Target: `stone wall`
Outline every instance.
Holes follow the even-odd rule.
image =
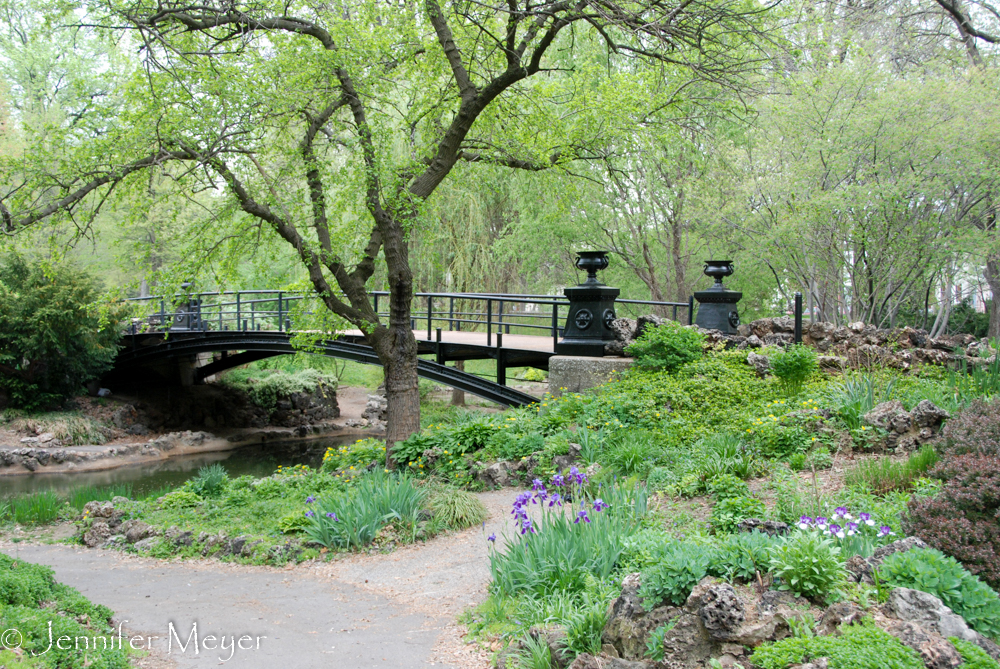
[[[821,363],[827,366],[848,366],[852,367],[885,366],[905,370],[921,364],[943,365],[963,361],[973,365],[984,364],[988,359],[984,355],[992,355],[987,338],[977,339],[971,335],[948,335],[932,339],[926,331],[909,327],[892,329],[884,329],[858,322],[843,326],[823,322],[803,323],[803,344],[813,347],[822,355]],[[794,320],[790,317],[760,319],[738,327],[738,334],[725,334],[718,330],[702,330],[708,346],[721,345],[743,349],[755,349],[767,346],[786,346],[794,342]],[[605,354],[611,356],[624,356],[624,349],[647,328],[664,322],[659,317],[650,315],[636,319],[615,319],[613,328],[617,341],[606,346]]]

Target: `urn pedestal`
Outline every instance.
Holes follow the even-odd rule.
[[[742,297],[742,292],[732,291],[725,288],[722,279],[733,274],[734,270],[732,261],[726,260],[706,260],[704,273],[715,279],[714,285],[707,290],[694,293],[694,298],[699,304],[695,324],[704,329],[716,329],[728,334],[736,334],[740,321],[736,304]]]
[[[556,353],[560,355],[603,357],[605,344],[615,342],[615,337],[610,325],[616,317],[615,300],[620,293],[619,289],[601,284],[597,278],[597,272],[607,267],[609,263],[606,251],[579,252],[575,265],[579,268],[588,272],[587,281],[577,286],[564,289],[564,293],[569,300],[569,312],[562,337],[556,346]]]

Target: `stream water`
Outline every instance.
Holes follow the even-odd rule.
[[[235,450],[177,457],[168,460],[122,467],[110,470],[61,474],[38,474],[0,478],[0,496],[51,490],[64,495],[74,489],[90,486],[100,487],[130,483],[134,495],[138,497],[167,486],[178,486],[194,476],[200,468],[213,463],[220,463],[232,477],[248,474],[260,477],[272,474],[278,466],[288,466],[301,464],[318,467],[327,448],[355,441],[358,436],[343,436],[318,439],[275,442],[243,447]]]

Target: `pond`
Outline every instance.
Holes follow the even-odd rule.
[[[119,485],[132,485],[132,496],[141,496],[168,486],[178,486],[196,475],[200,468],[213,463],[220,463],[232,477],[248,474],[258,477],[269,476],[280,466],[303,464],[315,467],[319,465],[327,448],[357,441],[357,435],[306,440],[278,441],[243,447],[234,450],[176,457],[168,460],[132,465],[110,470],[61,474],[39,474],[0,478],[0,496],[49,490],[64,495],[77,488]]]

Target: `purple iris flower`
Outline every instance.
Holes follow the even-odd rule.
[[[530,519],[524,519],[522,523],[520,532],[523,536],[526,533],[537,533]]]
[[[844,519],[849,520],[852,518],[848,511],[847,507],[837,507],[833,513],[833,520]]]
[[[814,522],[812,517],[806,516],[804,515],[800,517],[798,525],[800,529],[805,530],[809,528]]]
[[[847,536],[852,536],[856,534],[859,527],[857,523],[853,522],[848,522],[846,528],[847,526]]]
[[[339,518],[337,516],[334,512],[326,512],[326,517],[334,521],[335,522],[339,522]]]
[[[562,506],[562,499],[560,494],[556,493],[550,498],[548,506],[551,508],[555,505]]]
[[[535,478],[532,483],[532,490],[535,491],[544,490],[544,484],[541,479]]]
[[[872,519],[870,514],[866,512],[860,512],[859,515],[859,520],[867,525],[871,526],[875,526],[875,521]]]
[[[597,498],[594,503],[594,510],[597,512],[601,512],[603,509],[608,508],[609,505],[602,500],[601,498]]]
[[[586,510],[582,510],[578,512],[577,517],[574,521],[574,525],[578,523],[582,520],[587,523],[591,522]]]
[[[311,504],[315,502],[316,500],[315,496],[310,495],[305,500],[307,504]]]
[[[486,539],[490,542],[495,542],[497,537],[495,533],[491,533]]]
[[[817,517],[815,521],[817,527],[821,530],[826,530],[827,528],[828,519],[825,517]]]
[[[555,474],[552,478],[552,485],[555,487],[563,487],[565,484],[565,479],[563,475],[559,474]]]
[[[838,537],[839,538],[844,538],[845,534],[842,527],[836,524],[831,524],[829,528],[830,534]]]
[[[896,534],[891,531],[891,527],[883,525],[879,528],[878,535],[879,537],[883,537],[888,536]]]
[[[311,510],[309,510],[305,512],[305,516],[311,518],[315,516],[315,513]]]

